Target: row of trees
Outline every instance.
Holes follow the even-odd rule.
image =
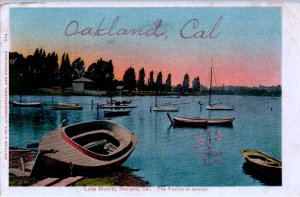
[[[46,54],[45,50],[41,49],[36,49],[33,55],[25,57],[23,55],[16,52],[10,52],[9,57],[10,91],[21,91],[26,92],[30,91],[34,89],[47,87],[60,86],[63,90],[67,87],[70,86],[73,80],[78,78],[84,74],[84,61],[80,58],[75,59],[71,64],[70,62],[69,55],[64,53],[62,57],[61,63],[59,67],[58,60],[58,55],[54,52]]]
[[[163,82],[163,76],[162,72],[159,72],[154,81],[154,72],[150,71],[148,80],[146,81],[145,69],[141,68],[138,73],[138,78],[137,80],[134,68],[130,67],[126,70],[123,76],[123,81],[114,80],[114,69],[112,60],[108,61],[109,62],[100,59],[90,65],[86,70],[84,62],[80,57],[71,62],[68,53],[63,53],[60,66],[58,63],[58,55],[54,52],[46,54],[45,50],[41,49],[36,49],[33,55],[25,57],[21,54],[14,52],[10,53],[10,89],[12,92],[20,90],[27,92],[39,88],[58,86],[63,90],[67,87],[71,86],[72,81],[83,76],[89,78],[95,82],[94,88],[100,90],[109,90],[113,89],[118,85],[123,85],[126,90],[153,91],[168,92],[172,90],[172,75],[169,73],[165,82]],[[190,79],[188,74],[185,74],[182,84],[178,84],[175,88],[175,91],[186,92],[191,91],[196,92],[200,92],[200,81],[199,77],[194,78],[191,89],[190,86]]]
[[[139,71],[139,77],[137,81],[136,78],[134,68],[130,67],[125,72],[123,79],[125,89],[131,90],[135,90],[136,88],[140,91],[155,91],[164,92],[162,91],[170,92],[172,89],[172,77],[170,73],[167,76],[165,83],[163,83],[163,76],[161,71],[157,74],[156,81],[154,79],[154,72],[150,70],[149,77],[149,78],[147,82],[145,80],[145,71],[143,67]],[[178,92],[188,92],[190,89],[190,85],[189,75],[185,73],[182,85],[180,84],[177,85],[174,90]],[[192,83],[192,91],[195,92],[200,92],[200,80],[199,76],[195,78],[194,79]]]

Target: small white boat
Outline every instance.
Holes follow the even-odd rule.
[[[225,106],[221,105],[209,105],[205,107],[207,108],[205,109],[210,110],[232,110],[235,108],[232,106],[227,106],[223,105]]]
[[[71,106],[77,106],[80,104],[73,102],[69,102],[71,103],[58,103],[58,105],[62,105]]]
[[[163,96],[163,98],[180,98],[180,96],[178,95],[172,95],[168,96]]]
[[[177,107],[171,106],[153,106],[155,107],[151,107],[152,111],[159,112],[177,112],[179,109]]]
[[[26,103],[13,101],[12,103],[13,107],[42,107],[42,103],[40,102],[36,102]]]

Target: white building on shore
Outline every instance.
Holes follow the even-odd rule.
[[[79,78],[73,81],[72,84],[73,91],[80,92],[84,93],[86,89],[87,84],[91,83],[95,83],[93,81],[87,78],[82,77],[80,78]]]

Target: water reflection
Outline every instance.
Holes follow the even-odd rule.
[[[265,185],[274,186],[278,186],[282,185],[282,176],[281,174],[279,175],[263,172],[260,171],[250,165],[246,162],[243,165],[243,170],[245,174],[252,177],[253,178],[258,180]]]
[[[199,150],[200,151],[195,154],[199,155],[200,162],[206,165],[220,164],[221,162],[220,155],[221,157],[222,153],[220,150],[215,150],[213,146],[213,143],[215,143],[219,141],[222,141],[223,139],[221,135],[219,130],[215,130],[214,132],[210,129],[209,128],[204,130],[204,136],[201,135],[201,133],[198,133],[196,137],[196,143],[195,147],[199,149]],[[214,138],[211,137],[214,136]]]

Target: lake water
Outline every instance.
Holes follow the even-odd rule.
[[[104,118],[101,109],[98,114],[95,106],[96,102],[104,103],[107,97],[83,96],[22,96],[22,102],[42,101],[45,105],[43,110],[31,108],[10,108],[9,130],[10,134],[10,146],[26,147],[26,140],[40,140],[42,136],[60,126],[62,120],[66,119],[69,124],[100,119],[112,120],[126,127],[138,137],[140,142],[130,157],[123,165],[133,169],[140,169],[134,174],[149,182],[153,186],[250,186],[265,185],[266,183],[245,172],[243,168],[244,159],[241,154],[241,150],[248,149],[257,149],[281,160],[281,98],[236,96],[214,96],[214,101],[230,101],[236,108],[232,111],[207,111],[204,107],[201,111],[197,101],[202,99],[207,103],[208,97],[182,96],[178,98],[158,98],[158,104],[174,104],[180,108],[179,112],[169,113],[172,115],[192,117],[235,117],[232,127],[210,126],[206,129],[202,128],[172,128],[166,113],[150,112],[150,106],[154,104],[155,98],[150,96],[125,98],[134,100],[132,104],[140,106],[131,110],[130,116]],[[48,109],[52,103],[52,98],[54,103],[63,102],[77,102],[84,107],[82,111],[57,111]],[[10,100],[19,101],[19,96],[10,96]],[[211,141],[207,141],[210,135]],[[92,99],[94,104],[92,109]]]

